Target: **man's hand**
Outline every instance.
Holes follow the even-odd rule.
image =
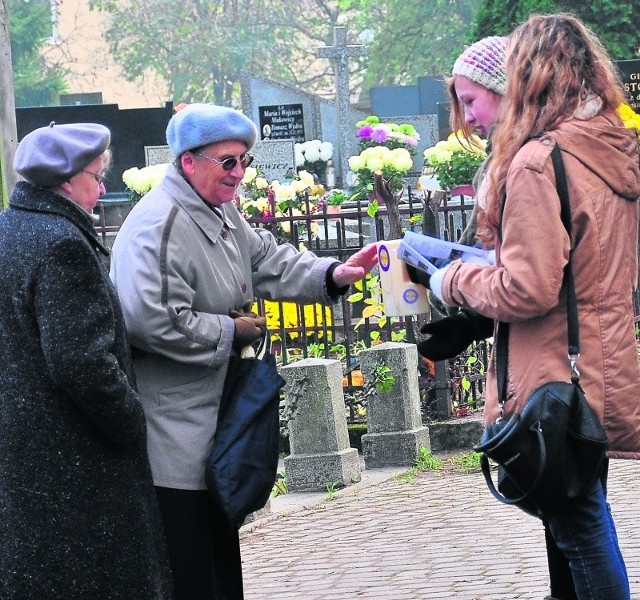
[[[365,246],[351,257],[344,263],[335,268],[332,275],[336,287],[341,288],[356,282],[363,278],[365,274],[370,272],[373,267],[377,265],[377,248],[375,242]]]
[[[234,336],[232,344],[235,351],[240,353],[243,348],[252,344],[262,337],[266,326],[266,319],[250,311],[252,303],[249,301],[239,310],[231,310],[229,314],[234,320]]]

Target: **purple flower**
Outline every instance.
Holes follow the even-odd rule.
[[[370,136],[372,141],[380,143],[385,143],[388,137],[387,133],[383,128],[372,129],[372,132]]]
[[[357,130],[357,134],[358,138],[363,139],[370,139],[374,130],[373,129],[370,125],[364,125]]]

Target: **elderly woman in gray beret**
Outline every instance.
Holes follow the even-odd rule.
[[[376,264],[375,245],[368,245],[344,263],[297,250],[290,244],[278,245],[270,232],[250,227],[232,203],[245,171],[252,161],[251,150],[258,134],[252,121],[236,110],[209,104],[191,104],[174,115],[167,126],[167,141],[176,159],[160,182],[133,208],[116,238],[110,272],[121,301],[134,351],[134,363],[148,426],[149,455],[164,522],[178,600],[205,600],[243,597],[238,532],[228,529],[215,507],[205,485],[205,461],[213,442],[220,399],[230,356],[259,337],[265,319],[241,310],[257,296],[308,303],[332,303]]]
[[[103,261],[108,252],[99,242],[90,212],[104,192],[104,172],[109,162],[110,131],[102,125],[88,123],[57,125],[53,123],[28,134],[18,145],[14,167],[24,178],[13,191],[8,208],[0,214],[0,347],[3,353],[0,374],[0,599],[23,600],[30,598],[167,600],[173,597],[165,545],[147,456],[144,415],[136,391],[123,315]]]

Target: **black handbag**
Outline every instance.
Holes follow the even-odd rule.
[[[212,450],[206,461],[205,476],[207,486],[215,501],[229,523],[239,529],[247,515],[262,508],[268,500],[277,476],[280,438],[279,418],[280,391],[286,382],[277,370],[275,358],[270,352],[269,336],[266,332],[256,353],[232,357],[227,371]]]
[[[473,449],[481,454],[481,468],[490,491],[501,502],[515,505],[528,513],[541,518],[545,518],[563,509],[573,500],[584,494],[594,485],[602,470],[607,444],[606,434],[597,416],[588,403],[580,386],[577,362],[579,355],[579,332],[577,306],[570,254],[563,281],[567,290],[568,354],[571,370],[571,382],[554,381],[537,388],[527,402],[521,414],[515,414],[506,422],[502,417],[505,402],[508,356],[508,323],[499,323],[496,338],[496,365],[501,416],[484,430],[480,441]],[[571,217],[565,173],[560,150],[556,144],[552,153],[557,189],[561,204],[562,221],[571,239]],[[498,464],[498,490],[493,482],[490,471],[489,458]]]

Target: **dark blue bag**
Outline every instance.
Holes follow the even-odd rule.
[[[286,381],[278,374],[275,359],[269,351],[268,334],[266,334],[255,356],[247,358],[233,356],[230,362],[222,396],[213,448],[207,460],[205,472],[207,486],[214,499],[230,523],[239,529],[247,515],[264,507],[273,488],[277,474],[279,450],[279,408],[280,392]]]

